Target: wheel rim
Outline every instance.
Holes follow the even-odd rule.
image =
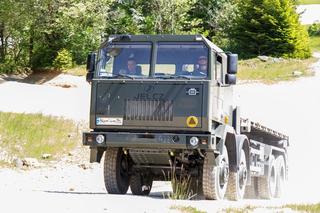
[[[242,150],[241,156],[241,160],[239,168],[239,187],[241,190],[245,187],[247,180],[248,173],[247,172],[245,153]]]
[[[279,181],[279,187],[278,185],[280,193],[282,193],[282,188],[284,184],[285,180],[285,170],[283,166],[280,168]]]
[[[272,165],[270,177],[269,179],[269,183],[272,197],[273,196],[275,195],[276,187],[276,173],[274,165],[273,167]]]
[[[120,157],[120,166],[119,164],[120,168],[119,170],[121,181],[123,182],[127,182],[128,180],[128,164],[127,160],[123,154],[123,152]]]
[[[219,185],[222,190],[226,184],[227,184],[229,175],[229,168],[228,163],[224,160],[226,159],[223,159],[220,166],[219,167]]]
[[[229,167],[228,158],[227,154],[226,149],[224,149],[222,154],[217,158],[219,158],[218,165],[218,173],[219,171],[218,178],[218,184],[219,190],[221,194],[222,198],[224,195],[224,193],[226,189],[228,183],[229,175]]]

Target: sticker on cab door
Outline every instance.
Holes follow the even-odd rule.
[[[123,118],[115,118],[101,117],[97,117],[96,120],[96,125],[112,125],[116,126],[123,125]]]

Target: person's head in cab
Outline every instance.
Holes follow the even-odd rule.
[[[197,60],[196,66],[194,72],[193,71],[192,75],[197,76],[207,76],[208,68],[208,60],[207,56],[202,56],[204,55],[200,56],[199,56]]]
[[[129,58],[127,62],[128,75],[129,74],[137,74],[137,64],[135,59],[133,58]]]
[[[198,59],[198,70],[201,71],[207,72],[207,68],[208,60],[206,56],[200,56]]]

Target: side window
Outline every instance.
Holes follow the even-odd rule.
[[[217,58],[215,66],[215,77],[218,82],[223,82],[222,76],[223,72],[222,71],[222,57],[218,55],[217,54]]]

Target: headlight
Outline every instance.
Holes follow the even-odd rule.
[[[105,138],[103,135],[98,135],[96,138],[96,142],[100,144],[102,144],[104,142]]]
[[[190,144],[193,146],[197,146],[199,142],[199,139],[196,137],[191,137],[190,140]]]

